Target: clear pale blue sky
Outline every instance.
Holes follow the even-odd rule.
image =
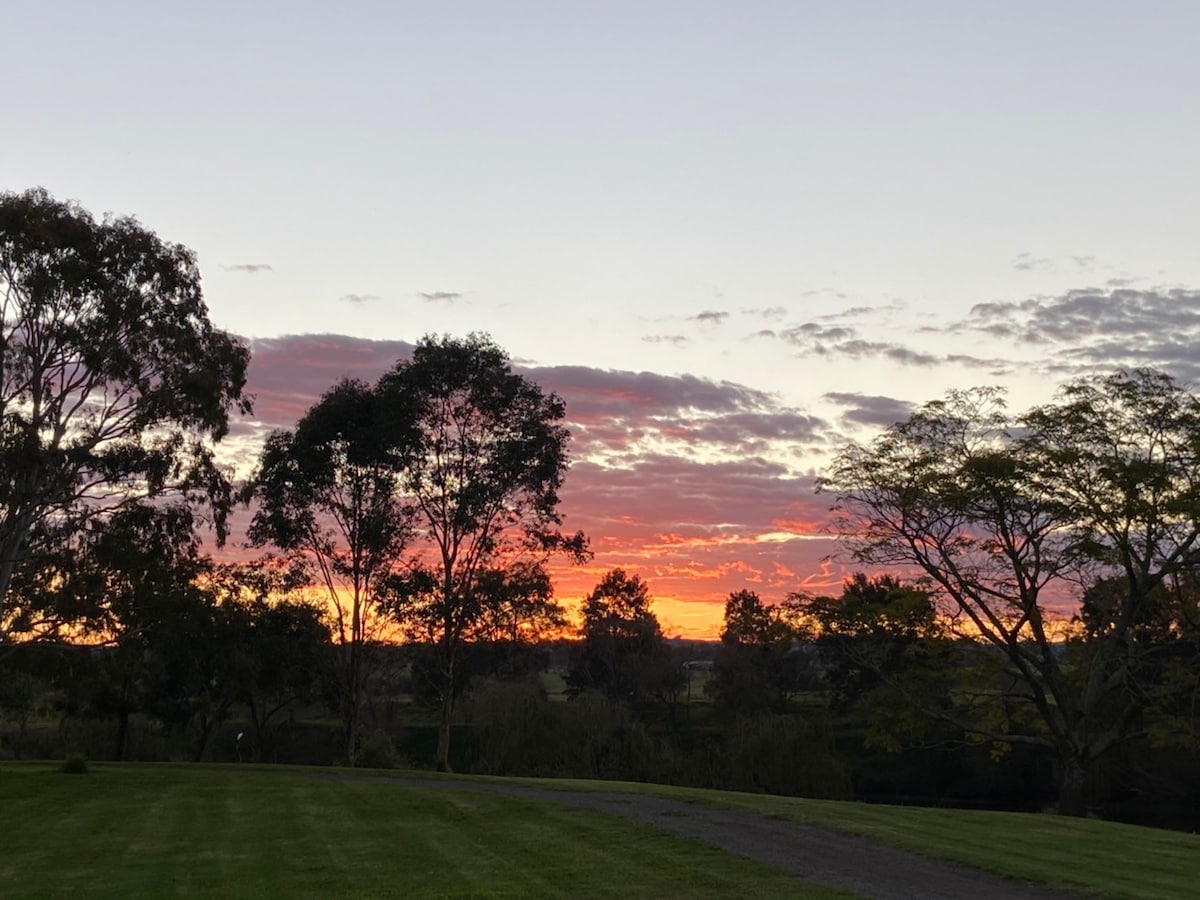
[[[921,313],[963,317],[974,303],[1095,286],[1113,276],[1142,277],[1147,285],[1200,284],[1194,211],[1200,192],[1198,115],[1200,7],[1195,3],[497,2],[323,3],[4,3],[6,122],[0,176],[10,189],[39,184],[99,211],[128,212],[200,253],[213,315],[226,327],[254,336],[317,330],[408,339],[430,330],[483,328],[524,358],[734,375],[762,355],[741,353],[728,320],[719,339],[686,318],[707,311],[784,307],[784,325],[855,306],[904,301],[916,327]],[[1013,270],[1022,253],[1047,261],[1043,271]],[[453,310],[421,294],[462,293]],[[645,343],[651,335],[689,337],[690,356],[679,342]],[[1079,272],[1070,257],[1094,257],[1096,272]],[[255,276],[224,267],[270,264]]]
[[[253,339],[316,333],[411,342],[426,332],[485,330],[523,361],[727,379],[768,393],[776,410],[822,417],[830,427],[801,453],[793,440],[756,445],[690,442],[688,453],[708,461],[762,456],[810,472],[813,447],[956,385],[1008,382],[1019,396],[1042,399],[1061,378],[1123,363],[1155,363],[1190,378],[1200,371],[1200,259],[1197,223],[1200,131],[1200,4],[1189,2],[572,2],[0,2],[5,93],[0,189],[42,185],[97,212],[133,213],[161,234],[197,250],[215,323]],[[688,407],[665,405],[639,425],[627,459],[653,451],[685,455],[656,424]]]

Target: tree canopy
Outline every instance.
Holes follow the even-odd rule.
[[[557,495],[567,469],[569,431],[561,424],[565,408],[562,400],[511,369],[507,355],[487,337],[472,335],[462,339],[427,337],[419,342],[410,360],[401,361],[378,381],[377,392],[390,422],[392,457],[400,478],[399,489],[410,511],[418,552],[408,562],[406,574],[395,581],[391,610],[399,621],[422,628],[438,649],[442,671],[442,709],[437,756],[438,768],[448,768],[455,662],[459,646],[481,624],[492,621],[501,606],[511,615],[523,609],[542,617],[546,612],[549,586],[537,563],[559,550],[578,556],[587,552],[583,534],[563,535]]]
[[[306,412],[293,430],[273,432],[263,448],[259,468],[245,496],[258,504],[248,535],[255,546],[273,545],[290,554],[325,591],[335,615],[335,635],[342,650],[338,672],[348,763],[354,765],[359,739],[359,720],[364,678],[364,643],[379,632],[377,601],[381,582],[397,565],[409,538],[411,510],[400,496],[401,476],[396,467],[390,425],[375,390],[359,380],[345,379],[334,385]]]
[[[766,605],[755,591],[741,590],[729,594],[725,602],[721,644],[715,660],[714,677],[705,688],[713,695],[718,709],[726,715],[743,716],[760,712],[782,713],[787,711],[792,696],[812,681],[810,659],[796,647],[800,632],[798,618],[799,608],[794,596],[776,605]]]
[[[672,657],[657,617],[650,608],[651,600],[646,582],[637,574],[630,575],[618,568],[608,572],[585,599],[582,608],[581,645],[578,663],[569,678],[575,692],[590,688],[602,691],[611,698],[630,701],[636,704],[651,701],[671,703],[684,684],[684,675]]]
[[[132,218],[95,219],[77,204],[55,200],[43,189],[0,195],[0,631],[9,628],[9,588],[16,568],[30,555],[79,530],[86,521],[121,505],[172,491],[209,503],[219,538],[223,538],[230,486],[216,465],[208,442],[227,434],[230,411],[249,412],[251,400],[244,392],[249,349],[209,321],[194,255],[185,247],[163,241]]]
[[[1145,369],[1068,383],[1054,401],[1013,418],[1006,412],[1002,394],[994,389],[954,392],[888,429],[870,445],[850,445],[839,454],[821,488],[836,495],[839,529],[858,561],[917,569],[965,632],[991,646],[1006,659],[1024,700],[1038,711],[1038,728],[1017,720],[963,723],[995,741],[1040,743],[1055,749],[1060,767],[1063,811],[1079,813],[1086,807],[1086,782],[1098,759],[1141,732],[1141,714],[1147,704],[1146,655],[1152,649],[1132,638],[1159,586],[1197,565],[1200,534],[1200,399],[1165,375]],[[1063,611],[1079,600],[1085,587],[1109,578],[1113,590],[1104,606],[1093,606],[1090,640],[1081,654],[1068,663],[1063,640],[1077,635]]]

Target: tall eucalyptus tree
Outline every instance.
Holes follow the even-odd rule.
[[[107,516],[124,505],[169,494],[206,504],[221,539],[232,498],[231,486],[213,459],[212,443],[228,433],[230,411],[249,412],[251,403],[244,390],[249,351],[240,341],[210,324],[194,253],[181,245],[165,242],[131,217],[98,220],[77,204],[56,200],[41,188],[19,193],[0,194],[0,636],[29,623],[9,589],[18,566],[82,530],[91,519]]]

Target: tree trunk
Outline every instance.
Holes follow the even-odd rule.
[[[361,701],[360,692],[359,654],[360,646],[356,636],[351,642],[348,649],[347,674],[347,694],[345,699],[344,720],[347,760],[347,765],[352,768],[356,766],[357,756],[357,745],[359,734],[359,717]]]
[[[10,550],[6,545],[0,549],[0,614],[4,611],[7,594],[15,569],[15,550]]]
[[[1082,817],[1087,816],[1089,803],[1088,780],[1088,772],[1084,762],[1071,755],[1064,755],[1059,762],[1059,794],[1057,810],[1060,815]]]
[[[16,521],[11,523],[4,538],[0,543],[0,614],[4,611],[8,592],[15,570],[18,558],[32,525],[32,516],[27,512],[22,512],[16,517]]]
[[[116,736],[114,750],[114,760],[120,762],[124,759],[130,713],[126,710],[121,710],[118,714],[118,727]]]
[[[442,772],[452,772],[449,762],[450,738],[450,726],[453,708],[453,693],[454,689],[453,668],[452,660],[446,668],[439,727],[436,760],[436,770]]]
[[[207,748],[211,734],[216,723],[205,715],[201,714],[198,716],[199,722],[199,732],[194,746],[193,757],[193,763],[199,763],[203,760],[204,754]]]
[[[269,754],[267,744],[268,744],[266,715],[260,715],[258,706],[251,695],[247,700],[247,706],[250,714],[251,724],[253,731],[253,757],[256,762],[274,761],[267,758]]]

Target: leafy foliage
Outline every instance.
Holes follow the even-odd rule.
[[[743,590],[730,594],[726,601],[720,647],[714,665],[714,678],[706,688],[713,694],[718,709],[727,715],[743,716],[766,712],[777,714],[787,712],[793,695],[807,687],[814,687],[811,660],[796,643],[799,636],[795,615],[797,608],[794,600],[768,607],[755,592]]]
[[[871,577],[858,573],[846,581],[839,597],[809,597],[795,594],[792,598],[805,622],[805,635],[812,640],[820,656],[833,697],[834,709],[847,710],[886,680],[895,678],[916,667],[928,664],[939,647],[943,629],[933,599],[929,594],[890,575]]]
[[[651,610],[648,586],[638,575],[629,575],[621,569],[614,569],[606,574],[583,602],[582,644],[579,660],[570,677],[570,683],[576,692],[588,688],[600,690],[611,698],[642,704],[649,702],[672,704],[682,689],[685,680],[681,669],[673,659],[657,618]]]
[[[407,573],[393,581],[389,609],[400,622],[425,633],[439,651],[442,674],[442,707],[438,749],[438,768],[447,768],[455,680],[454,669],[459,646],[477,629],[502,621],[519,632],[519,621],[556,620],[541,562],[551,552],[564,551],[580,557],[587,551],[583,535],[565,536],[559,531],[558,494],[567,466],[568,431],[562,425],[564,403],[511,369],[506,354],[489,339],[474,334],[464,339],[428,337],[419,342],[410,360],[401,362],[381,379],[376,390],[391,422],[390,444],[403,498],[412,512],[414,533],[425,552],[410,560]]]
[[[214,462],[208,440],[218,440],[228,432],[230,410],[249,412],[251,399],[243,393],[249,353],[246,347],[209,323],[194,255],[181,245],[166,243],[130,217],[97,221],[78,205],[55,200],[38,188],[21,194],[0,194],[0,617],[0,630],[12,627],[9,592],[14,573],[30,554],[49,549],[125,503],[172,493],[209,504],[219,539],[223,538],[232,489]]]
[[[227,697],[244,705],[250,720],[252,739],[246,742],[245,757],[275,762],[279,735],[278,718],[285,712],[294,712],[301,704],[324,701],[335,682],[332,667],[333,637],[322,608],[294,597],[295,591],[306,583],[303,571],[279,565],[277,560],[266,558],[248,563],[218,567],[209,580],[231,632],[231,640],[222,650],[227,662],[222,686]]]
[[[1031,705],[1040,720],[1038,729],[1022,728],[1023,716],[961,721],[963,727],[988,740],[1045,744],[1057,753],[1062,777],[1061,809],[1078,814],[1086,808],[1086,779],[1098,759],[1142,732],[1140,715],[1149,701],[1147,655],[1157,651],[1134,638],[1160,585],[1195,566],[1200,535],[1200,400],[1164,374],[1137,369],[1067,384],[1056,401],[1011,420],[998,390],[957,392],[924,407],[907,421],[888,428],[871,446],[852,445],[841,451],[821,487],[837,495],[840,529],[859,561],[917,568],[969,634],[990,644],[1006,662],[1014,687],[1002,697]],[[1103,605],[1095,603],[1085,646],[1068,661],[1061,649],[1070,629],[1051,610],[1102,578],[1116,589]]]
[[[259,503],[248,533],[254,545],[272,544],[283,550],[316,581],[324,586],[335,616],[335,633],[342,649],[338,668],[347,760],[354,765],[359,738],[361,706],[366,673],[363,644],[378,632],[377,600],[381,582],[396,566],[409,538],[411,511],[400,497],[401,475],[396,469],[390,422],[375,391],[361,381],[346,379],[337,383],[302,417],[293,431],[274,432],[266,441],[257,474],[246,495]]]

